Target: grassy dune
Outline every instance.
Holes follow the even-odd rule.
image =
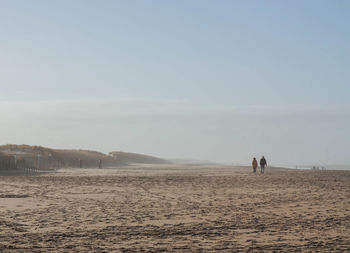
[[[166,160],[150,156],[133,153],[121,152],[111,152],[108,155],[100,152],[87,150],[82,150],[54,149],[38,146],[22,145],[8,144],[0,146],[0,169],[27,168],[35,168],[46,169],[68,167],[77,167],[94,168],[99,167],[100,159],[103,167],[127,165],[132,164],[167,164],[172,162]]]

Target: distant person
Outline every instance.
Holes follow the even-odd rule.
[[[255,157],[254,157],[252,162],[253,172],[253,173],[257,173],[256,172],[258,166],[258,163]]]
[[[264,174],[264,170],[267,164],[266,160],[264,156],[262,156],[262,158],[260,160],[261,173]]]

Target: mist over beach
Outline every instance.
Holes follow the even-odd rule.
[[[350,105],[349,101],[350,87],[350,2],[340,0],[330,1],[211,1],[203,0],[183,1],[89,1],[46,1],[2,0],[0,6],[0,222],[0,252],[350,252]]]

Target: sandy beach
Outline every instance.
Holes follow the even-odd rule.
[[[268,168],[264,175],[251,173],[251,168],[178,166],[147,166],[143,167],[127,167],[111,169],[62,169],[55,173],[33,176],[0,176],[0,252],[187,252],[350,252],[350,171],[317,171],[274,169]]]

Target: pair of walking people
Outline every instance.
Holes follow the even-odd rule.
[[[267,164],[266,160],[264,156],[262,156],[261,160],[260,158],[260,163],[261,173],[264,174],[264,170]],[[258,166],[258,163],[255,157],[254,157],[252,163],[253,171],[255,174]]]

